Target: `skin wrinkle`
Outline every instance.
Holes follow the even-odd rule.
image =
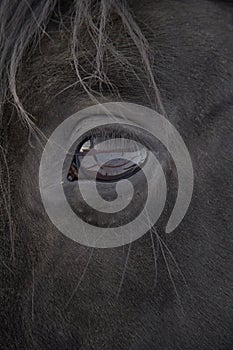
[[[20,122],[18,116],[14,115],[6,133],[7,137],[7,158],[10,175],[13,224],[15,228],[14,246],[15,258],[11,260],[11,246],[8,227],[2,235],[1,254],[9,269],[2,264],[0,269],[2,277],[1,303],[4,307],[3,316],[1,342],[5,348],[20,349],[172,349],[231,350],[233,341],[232,306],[232,251],[231,247],[232,197],[232,108],[231,104],[233,67],[232,62],[233,47],[232,3],[221,1],[143,1],[131,1],[132,12],[149,43],[154,56],[152,68],[168,118],[181,134],[191,154],[195,173],[194,193],[190,208],[185,218],[176,231],[168,236],[161,230],[169,215],[165,214],[158,223],[157,234],[153,233],[155,247],[153,248],[150,233],[132,244],[128,255],[128,247],[104,250],[95,249],[91,256],[91,249],[70,241],[57,231],[46,215],[41,202],[38,186],[38,168],[45,141],[30,135],[32,148],[28,146],[28,132]],[[23,108],[36,118],[36,125],[48,137],[63,120],[78,110],[93,104],[77,80],[70,53],[70,47],[67,39],[68,31],[52,23],[40,42],[40,47],[32,51],[29,58],[25,58],[17,77],[17,91]],[[99,63],[99,70],[106,69],[111,86],[103,84],[101,91],[98,79],[92,77],[96,49],[88,37],[85,42],[89,50],[81,48],[79,61],[84,79],[87,72],[90,77],[88,83],[100,103],[120,100],[138,103],[150,107],[154,104],[154,93],[143,66],[138,51],[123,30],[119,19],[114,18],[111,31],[112,39],[117,48],[113,56],[109,55],[103,65]],[[12,105],[6,106],[3,123],[4,127],[12,109]],[[156,252],[157,283],[154,285],[155,257]],[[175,191],[174,178],[169,190]]]

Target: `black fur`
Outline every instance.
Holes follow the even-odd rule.
[[[232,124],[233,62],[233,1],[190,0],[132,1],[128,4],[116,1],[109,2],[104,37],[114,44],[101,49],[104,57],[99,58],[87,22],[70,23],[70,19],[77,20],[78,11],[91,15],[95,24],[99,24],[100,2],[93,2],[90,8],[86,8],[88,1],[70,1],[62,3],[55,1],[4,1],[0,3],[1,43],[0,71],[2,79],[1,96],[2,105],[1,154],[2,227],[1,242],[1,349],[70,349],[197,350],[231,350],[233,346],[232,194],[233,152]],[[148,233],[129,247],[101,250],[84,247],[65,238],[49,221],[41,202],[38,186],[38,170],[44,143],[38,136],[38,129],[48,137],[59,123],[76,111],[94,103],[93,98],[101,102],[121,100],[164,109],[168,118],[179,131],[187,145],[193,162],[195,183],[193,197],[189,210],[181,224],[172,234],[164,235],[159,224],[158,231],[163,243],[154,242],[157,250],[157,276],[155,268],[151,237]],[[77,60],[80,68],[78,72],[72,52],[75,32],[78,36]],[[22,120],[31,127],[29,133]],[[31,116],[36,118],[32,125]],[[127,26],[132,26],[133,32]]]

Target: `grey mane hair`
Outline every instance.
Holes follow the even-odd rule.
[[[4,103],[9,100],[13,103],[21,119],[29,128],[35,128],[32,116],[26,112],[20,99],[17,92],[17,87],[16,76],[22,60],[30,45],[37,45],[43,36],[47,35],[46,28],[55,12],[59,12],[62,1],[56,0],[13,0],[15,1],[2,0],[0,3],[0,16],[1,20],[0,29],[0,77],[1,81],[0,92],[0,119],[2,123]],[[153,87],[155,92],[155,97],[161,112],[164,112],[162,104],[152,71],[149,45],[136,22],[130,12],[127,1],[121,0],[72,0],[68,2],[71,12],[72,26],[71,43],[71,54],[77,75],[78,81],[86,93],[93,99],[92,92],[88,85],[88,77],[83,78],[82,70],[82,66],[79,59],[81,50],[80,45],[82,42],[80,35],[82,28],[85,27],[94,46],[96,51],[95,62],[95,74],[99,80],[111,85],[109,80],[104,71],[104,66],[103,62],[106,49],[110,49],[113,56],[117,57],[121,64],[121,58],[118,52],[114,49],[114,45],[109,38],[108,23],[111,19],[112,13],[116,14],[120,19],[123,26],[139,53],[149,80]]]

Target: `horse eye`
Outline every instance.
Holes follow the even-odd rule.
[[[86,178],[91,178],[95,177],[96,181],[107,182],[112,182],[128,178],[140,171],[146,161],[148,153],[147,148],[142,146],[140,143],[136,144],[134,143],[132,148],[132,143],[130,139],[110,139],[106,135],[96,136],[91,135],[78,144],[67,177],[69,182],[77,181],[79,176],[79,169],[85,156],[88,157],[88,162],[85,162],[84,170],[82,166],[82,171],[84,171]],[[108,140],[107,145],[104,141]]]

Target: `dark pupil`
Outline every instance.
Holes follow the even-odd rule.
[[[146,160],[147,156],[147,152],[146,148],[142,147],[135,149],[130,149],[124,141],[120,147],[114,148],[114,141],[111,149],[101,150],[98,149],[98,144],[104,140],[97,137],[92,137],[81,143],[79,145],[77,148],[70,167],[67,178],[69,182],[78,181],[79,168],[82,161],[85,156],[89,157],[88,156],[92,157],[91,166],[85,169],[85,174],[89,177],[93,178],[93,174],[97,174],[95,175],[96,181],[106,181],[104,182],[119,181],[117,180],[128,178],[140,170],[142,166]],[[109,154],[116,152],[122,156],[109,160]],[[96,154],[90,156],[88,152],[94,149]],[[127,154],[127,159],[124,159],[124,154],[128,153]]]

